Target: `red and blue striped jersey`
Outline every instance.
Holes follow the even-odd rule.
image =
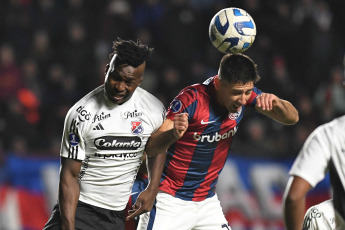
[[[216,97],[216,91],[214,83],[215,76],[210,78],[202,84],[196,84],[185,88],[179,94],[171,103],[167,114],[167,118],[173,120],[176,114],[185,113],[189,114],[188,120],[189,124],[188,128],[182,137],[167,149],[167,157],[162,175],[160,189],[161,190],[184,200],[201,201],[214,195],[218,177],[226,161],[228,152],[231,145],[232,139],[237,130],[237,127],[243,116],[243,113],[246,106],[255,106],[257,96],[263,92],[254,87],[249,100],[237,113],[229,113],[226,108],[217,104]]]

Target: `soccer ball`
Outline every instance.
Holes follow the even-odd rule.
[[[253,43],[255,39],[256,33],[256,27],[255,23],[253,19],[245,10],[238,8],[231,7],[223,9],[216,14],[212,19],[209,26],[209,36],[213,46],[223,53],[236,53],[243,52],[250,48]]]

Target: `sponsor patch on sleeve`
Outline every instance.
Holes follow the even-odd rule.
[[[182,107],[182,104],[180,100],[175,100],[171,103],[170,110],[174,113],[176,113],[180,111]]]
[[[71,146],[76,146],[80,143],[80,139],[78,135],[74,133],[70,133],[69,136],[69,142]]]

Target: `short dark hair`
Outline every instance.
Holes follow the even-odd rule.
[[[260,80],[260,76],[258,74],[257,70],[257,66],[252,59],[245,55],[240,53],[236,53],[238,54],[228,54],[224,55],[220,63],[219,72],[218,74],[220,78],[233,83],[247,83],[253,81],[254,83]]]
[[[115,66],[121,65],[123,64],[127,64],[136,68],[137,67],[146,61],[150,57],[153,52],[154,48],[149,48],[148,45],[142,44],[140,40],[137,40],[137,42],[135,42],[131,40],[122,40],[122,39],[118,37],[114,42],[113,40],[113,53],[110,54],[110,60],[116,53],[117,55],[115,62]]]

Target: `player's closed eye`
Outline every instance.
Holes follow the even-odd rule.
[[[135,81],[133,80],[129,80],[131,81],[125,81],[126,85],[129,86],[133,86],[135,83]]]

